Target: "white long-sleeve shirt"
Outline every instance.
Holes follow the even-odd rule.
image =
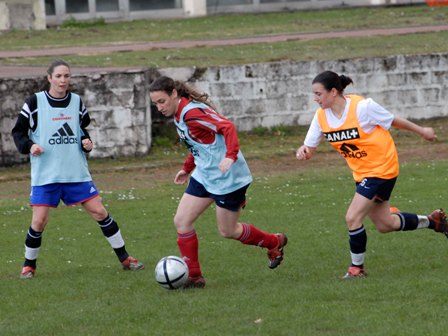
[[[389,130],[394,119],[394,115],[383,107],[370,98],[368,98],[359,102],[357,109],[357,116],[360,126],[364,132],[369,133],[378,125],[386,130]],[[309,147],[317,147],[322,140],[323,134],[317,119],[317,112],[314,116],[304,141],[304,144]],[[325,109],[326,118],[330,127],[335,128],[340,127],[344,122],[347,116],[348,110],[350,103],[350,98],[346,96],[346,104],[344,112],[340,119],[335,116],[331,109]]]

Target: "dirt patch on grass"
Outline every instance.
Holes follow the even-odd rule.
[[[91,165],[92,176],[98,187],[102,190],[118,190],[147,187],[151,187],[160,184],[172,182],[176,173],[182,166],[184,155],[179,155],[175,159],[160,161],[147,159],[140,161],[135,159],[121,160],[120,164],[114,162],[98,165]],[[295,143],[300,144],[297,138],[289,137],[287,148],[276,151],[275,147],[267,154],[263,150],[259,153],[244,148],[244,152],[250,168],[254,176],[274,175],[294,171],[310,171],[323,168],[338,168],[346,166],[345,160],[326,143],[321,144],[315,156],[310,161],[298,161],[295,156]],[[448,118],[441,123],[437,122],[438,128],[439,140],[432,143],[427,142],[408,132],[393,135],[396,141],[401,164],[422,161],[444,160],[448,158],[448,140],[445,134],[445,123],[448,128]],[[3,168],[0,172],[0,199],[22,197],[29,194],[30,182],[29,167],[25,165],[12,168]]]

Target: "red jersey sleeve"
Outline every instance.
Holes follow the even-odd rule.
[[[210,144],[214,142],[216,134],[220,134],[224,136],[226,147],[226,157],[236,161],[238,152],[240,148],[236,128],[233,122],[220,115],[210,108],[211,109],[202,109],[196,108],[187,112],[184,120],[188,127],[190,136],[197,142],[205,144]]]
[[[183,170],[187,173],[189,173],[194,170],[195,167],[194,158],[192,154],[193,153],[188,153],[188,155],[183,165],[182,170]]]

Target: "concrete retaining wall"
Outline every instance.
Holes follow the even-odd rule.
[[[81,95],[84,103],[87,107],[92,120],[91,124],[88,129],[91,136],[96,146],[89,156],[96,158],[143,155],[149,151],[151,144],[151,126],[152,128],[150,101],[146,92],[148,80],[148,71],[131,72],[73,76],[71,90]],[[11,132],[26,97],[37,91],[47,88],[47,80],[45,76],[40,78],[20,79],[0,79],[0,148],[1,158],[0,165],[8,165],[28,161],[28,156],[20,154],[16,151]]]
[[[0,30],[9,30],[13,29],[24,30],[46,30],[45,0],[4,0],[0,2]]]
[[[406,118],[421,119],[448,116],[448,53],[416,56],[392,56],[383,58],[353,59],[331,61],[285,62],[202,68],[180,68],[156,69],[119,73],[80,75],[73,77],[73,90],[81,95],[93,119],[90,132],[96,146],[90,155],[92,158],[140,155],[147,153],[150,149],[152,124],[161,118],[156,111],[152,111],[146,88],[152,80],[162,73],[181,80],[189,81],[194,86],[210,93],[219,112],[235,122],[240,131],[246,131],[258,127],[270,127],[276,125],[307,125],[311,120],[317,106],[312,100],[311,81],[320,71],[329,70],[350,76],[354,81],[354,85],[348,86],[345,93],[356,93],[372,98],[395,114]],[[27,157],[17,153],[10,133],[25,98],[47,83],[43,77],[26,79],[0,79],[0,138],[1,166],[26,161]]]
[[[435,54],[422,56],[394,56],[383,58],[308,62],[291,62],[247,65],[230,67],[209,68],[197,80],[195,84],[211,94],[219,110],[238,125],[239,130],[249,130],[258,126],[268,127],[279,124],[295,125],[309,124],[317,107],[311,95],[311,81],[319,73],[325,70],[331,70],[351,77],[355,83],[346,88],[346,93],[356,93],[372,98],[395,114],[406,118],[421,119],[444,116],[448,116],[448,107],[446,103],[448,96],[448,54]],[[174,75],[176,71],[165,71]]]

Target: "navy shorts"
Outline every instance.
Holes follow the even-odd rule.
[[[236,212],[245,207],[246,201],[246,191],[250,184],[247,185],[233,192],[227,194],[221,195],[212,194],[205,189],[203,185],[193,178],[190,179],[188,186],[185,193],[189,194],[193,196],[204,198],[210,198],[214,200],[217,206]]]
[[[83,203],[99,195],[93,180],[88,182],[70,183],[56,183],[39,186],[32,186],[30,197],[30,202],[31,206],[46,206],[56,208],[61,200],[68,206]]]
[[[356,192],[371,200],[373,199],[377,202],[381,203],[381,202],[389,200],[397,179],[398,178],[388,179],[384,179],[371,177],[369,178],[365,178],[360,182],[356,182]]]

